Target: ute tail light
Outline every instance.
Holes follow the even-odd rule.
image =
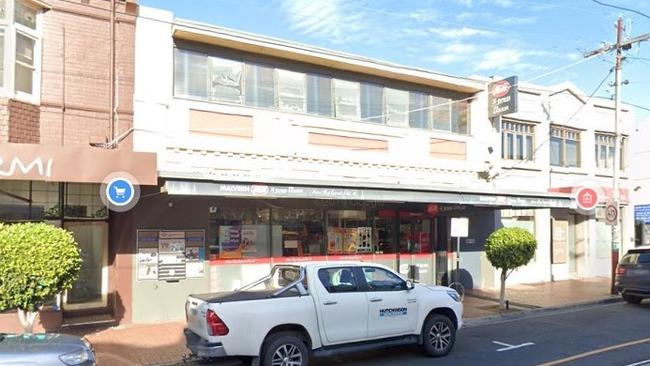
[[[619,275],[624,275],[626,271],[626,268],[624,267],[618,267],[616,271],[616,274]]]
[[[229,330],[225,323],[217,315],[214,311],[208,310],[206,314],[206,318],[208,327],[208,331],[209,335],[214,336],[224,336],[228,334]]]

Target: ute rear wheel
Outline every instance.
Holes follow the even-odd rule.
[[[280,332],[270,335],[266,340],[262,352],[261,358],[263,366],[307,366],[309,363],[309,352],[303,338],[298,333],[290,332]]]
[[[422,347],[426,354],[431,357],[441,357],[447,355],[453,347],[455,342],[456,330],[452,321],[446,316],[438,314],[433,314],[425,323],[422,330],[422,336],[423,342]]]

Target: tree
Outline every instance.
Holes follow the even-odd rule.
[[[494,267],[501,270],[500,305],[501,310],[505,310],[505,292],[506,280],[511,273],[516,269],[527,264],[533,257],[537,247],[537,243],[535,238],[529,231],[519,228],[507,228],[503,227],[490,234],[486,241],[485,248],[487,258]]]
[[[9,225],[0,225],[0,311],[17,308],[18,316],[25,333],[31,333],[38,310],[45,301],[70,288],[78,275],[81,267],[82,262],[78,245],[70,232],[54,226],[42,223],[21,223]]]

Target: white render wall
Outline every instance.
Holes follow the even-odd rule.
[[[487,93],[480,91],[470,105],[470,134],[466,136],[407,128],[402,128],[230,105],[219,104],[173,97],[173,65],[172,12],[141,6],[136,28],[136,70],[134,112],[134,150],[158,153],[158,170],[207,176],[214,180],[255,181],[286,179],[310,179],[324,182],[355,183],[407,184],[429,188],[437,187],[461,190],[497,190],[507,192],[545,192],[554,187],[577,186],[588,180],[607,187],[611,186],[611,172],[595,170],[594,131],[613,131],[613,110],[594,107],[594,102],[611,105],[609,101],[586,100],[582,92],[569,83],[550,88],[528,85],[521,86],[519,111],[509,117],[535,124],[535,160],[531,162],[510,162],[501,160],[501,134],[487,117]],[[535,210],[535,232],[539,244],[535,261],[514,273],[507,282],[511,284],[556,280],[569,278],[568,264],[550,265],[550,239],[551,211],[547,209]],[[239,139],[189,134],[189,109],[253,116],[253,139]],[[581,129],[581,168],[550,168],[549,132],[551,123]],[[333,133],[352,137],[387,138],[389,146],[388,153],[336,150],[308,145],[308,132]],[[596,258],[595,219],[577,227],[586,236],[585,256],[578,265],[578,276],[607,276],[609,272],[609,259]],[[483,252],[471,252],[463,255],[478,287],[493,287],[499,284],[498,272],[492,270]],[[466,142],[467,161],[458,161],[430,158],[429,151],[429,138],[437,138]],[[626,209],[622,240],[624,249],[629,247],[633,231],[632,209]],[[477,178],[477,172],[485,169],[490,164],[498,177],[489,182]],[[622,132],[631,135],[632,113],[625,113]],[[622,177],[621,188],[630,188],[627,170]],[[334,164],[337,160],[354,164]]]

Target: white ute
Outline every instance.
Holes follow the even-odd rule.
[[[189,296],[186,303],[187,326],[185,330],[186,344],[195,356],[205,359],[235,356],[250,357],[253,365],[274,366],[307,366],[311,357],[325,357],[344,353],[411,344],[419,344],[428,356],[437,357],[447,355],[454,345],[456,332],[462,325],[462,305],[456,292],[446,287],[415,284],[405,280],[389,268],[376,264],[357,262],[312,262],[296,264],[276,265],[268,276],[235,291]]]

